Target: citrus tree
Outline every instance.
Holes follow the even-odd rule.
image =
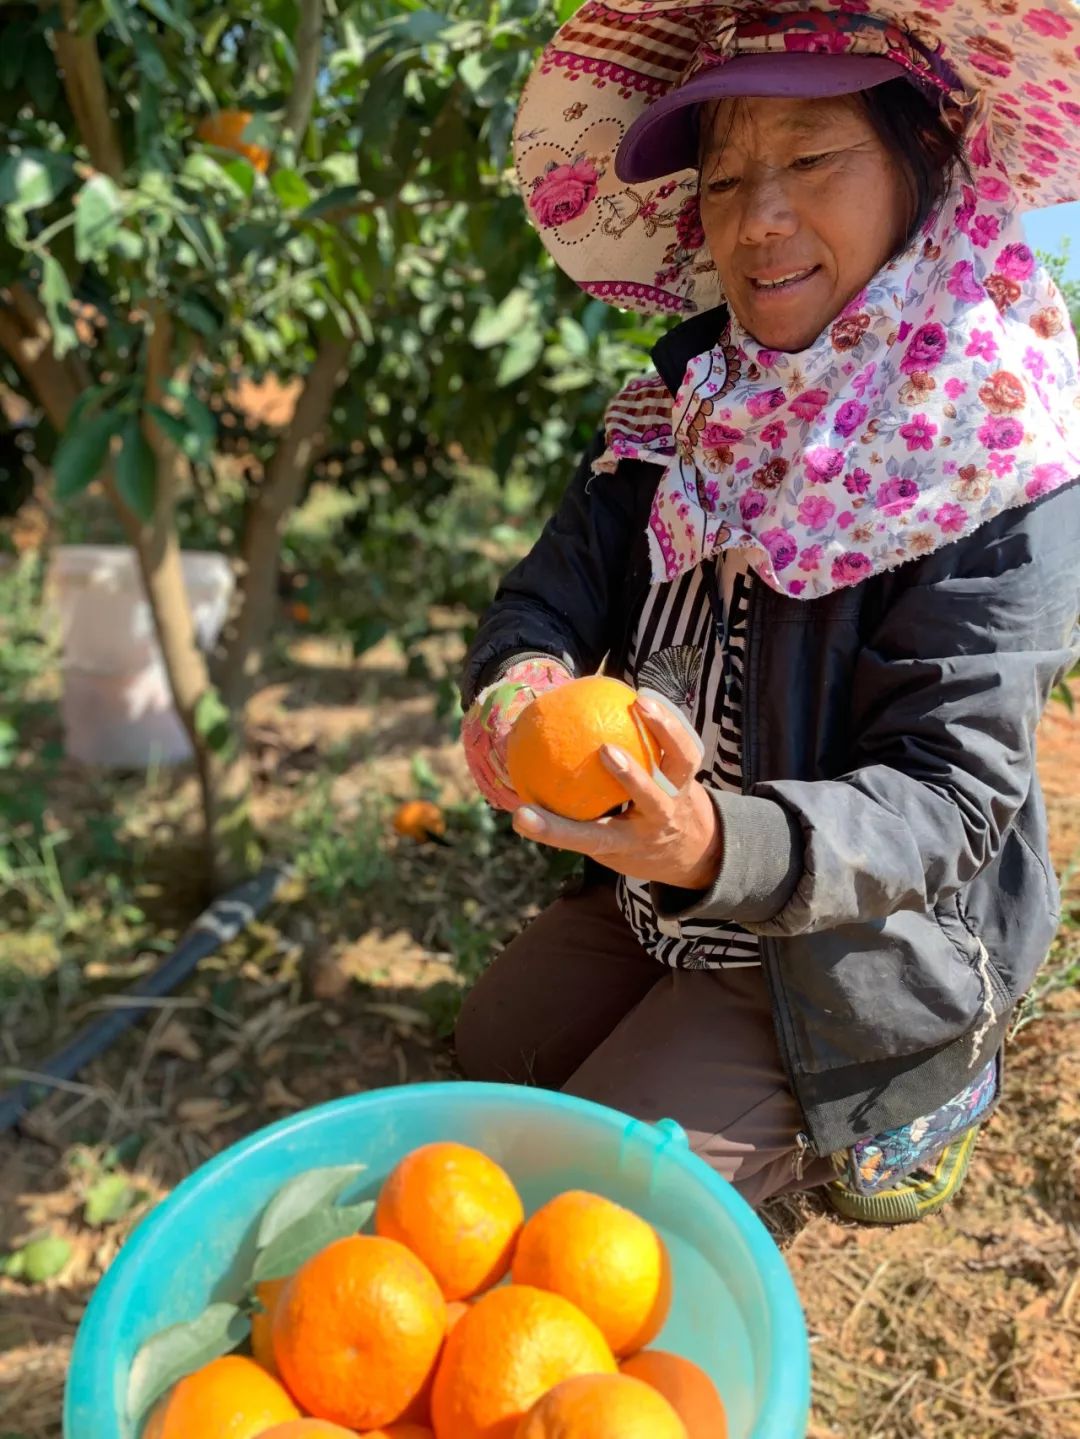
[[[359,438],[373,461],[425,456],[428,488],[452,484],[453,453],[509,473],[516,464],[554,475],[595,422],[614,381],[639,365],[652,332],[586,301],[552,267],[526,223],[506,165],[517,94],[537,50],[573,1],[493,0],[479,13],[475,0],[255,0],[237,10],[204,0],[49,0],[5,5],[0,78],[0,345],[6,381],[34,408],[38,457],[51,461],[57,501],[74,503],[91,486],[107,493],[139,564],[178,713],[191,739],[201,780],[211,873],[217,883],[251,862],[242,720],[244,702],[259,679],[273,625],[281,532],[325,444]],[[219,410],[239,374],[257,380],[270,372],[296,389],[290,422],[262,446],[245,494],[236,543],[237,601],[216,654],[199,650],[182,580],[179,537],[184,516],[215,492]]]

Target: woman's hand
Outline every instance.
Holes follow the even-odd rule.
[[[489,803],[496,808],[513,812],[522,802],[513,789],[506,767],[506,748],[511,730],[518,717],[537,695],[570,681],[573,677],[566,667],[553,658],[533,657],[516,663],[494,684],[487,687],[471,706],[462,723],[462,738],[467,762],[475,783]]]
[[[643,720],[662,748],[661,772],[668,784],[664,787],[621,750],[606,745],[601,752],[602,762],[624,787],[632,803],[628,811],[593,822],[569,821],[531,805],[516,809],[513,828],[523,837],[558,848],[584,854],[627,877],[689,889],[706,889],[714,882],[722,856],[722,836],[717,811],[706,789],[695,778],[701,757],[700,742],[685,722],[652,699],[638,697],[637,706]]]

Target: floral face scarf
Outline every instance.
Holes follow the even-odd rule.
[[[609,405],[605,419],[607,447],[593,469],[610,472],[627,456],[662,465],[649,533],[654,581],[671,580],[724,547],[749,550],[753,569],[775,590],[804,599],[818,597],[934,551],[970,533],[1004,510],[1033,501],[1080,476],[1080,379],[1076,341],[1062,296],[1025,243],[1015,196],[981,127],[968,147],[974,183],[963,177],[911,247],[884,268],[807,351],[795,354],[767,350],[732,320],[719,344],[690,363],[674,400],[656,375],[630,382]]]

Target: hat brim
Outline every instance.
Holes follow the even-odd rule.
[[[794,52],[786,54],[748,54],[703,71],[682,86],[661,97],[635,120],[622,140],[614,158],[615,174],[624,183],[641,183],[696,167],[698,162],[696,113],[698,105],[730,97],[825,98],[857,93],[897,79],[912,79],[902,65],[880,56]]]

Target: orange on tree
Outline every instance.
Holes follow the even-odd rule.
[[[468,1298],[498,1283],[509,1270],[515,1244],[524,1219],[523,1203],[507,1173],[488,1156],[468,1146],[448,1142],[425,1145],[405,1157],[389,1175],[380,1193],[375,1216],[376,1233],[406,1245],[433,1273],[448,1301]]]
[[[569,1191],[554,1198],[532,1216],[522,1230],[512,1267],[513,1281],[560,1293],[596,1322],[616,1355],[627,1355],[649,1344],[662,1329],[671,1305],[671,1270],[666,1247],[654,1228],[641,1217],[603,1197],[581,1191]]]
[[[446,1329],[446,1304],[435,1280],[417,1256],[392,1239],[359,1234],[336,1241],[308,1260],[291,1278],[279,1300],[273,1323],[273,1346],[279,1373],[299,1403],[311,1414],[357,1430],[372,1429],[414,1416],[413,1407],[422,1399],[440,1352]]]
[[[625,803],[628,797],[622,785],[603,765],[599,752],[604,743],[619,747],[648,772],[660,762],[660,747],[634,708],[637,696],[633,689],[610,676],[582,677],[538,695],[522,712],[507,739],[506,764],[513,789],[521,799],[573,820],[594,820]]]
[[[594,1323],[561,1296],[514,1284],[495,1289],[477,1301],[449,1335],[436,1376],[432,1399],[432,1416],[436,1439],[512,1439],[522,1418],[547,1391],[565,1379],[584,1374],[616,1373],[616,1363],[609,1347]]]
[[[623,1374],[640,1380],[650,1385],[665,1397],[681,1418],[689,1439],[726,1439],[728,1428],[725,1407],[712,1380],[699,1366],[681,1356],[658,1350],[645,1350],[623,1361],[620,1367]]]
[[[445,815],[438,805],[430,801],[420,800],[412,800],[404,803],[396,810],[392,823],[396,832],[419,843],[444,836],[447,828]]]
[[[284,1387],[251,1359],[242,1356],[230,1355],[215,1360],[179,1381],[154,1409],[144,1433],[144,1439],[228,1439],[259,1439],[272,1427],[300,1417],[300,1411]]]
[[[253,1314],[251,1320],[251,1343],[254,1360],[270,1374],[277,1376],[277,1368],[273,1352],[272,1329],[274,1315],[278,1301],[288,1282],[287,1278],[259,1282],[255,1287],[255,1296],[262,1308]]]
[[[242,155],[259,173],[265,173],[269,166],[271,155],[267,147],[243,140],[244,132],[254,117],[250,111],[235,109],[223,109],[202,118],[196,130],[197,138],[205,143]]]
[[[515,1439],[687,1439],[687,1431],[672,1406],[653,1388],[637,1380],[620,1375],[590,1375],[565,1380],[542,1397],[517,1428]]]

